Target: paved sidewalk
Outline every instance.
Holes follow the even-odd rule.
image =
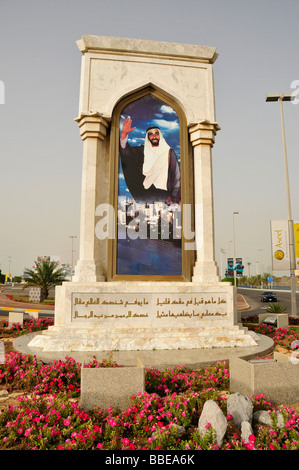
[[[250,309],[250,306],[246,301],[243,296],[243,295],[238,293],[237,296],[237,309],[243,311]]]

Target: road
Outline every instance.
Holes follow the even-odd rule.
[[[33,309],[45,311],[49,312],[49,315],[40,312],[40,317],[48,316],[53,315],[54,311],[54,306],[50,305],[34,303],[34,304],[22,302],[17,302],[9,299],[6,295],[28,295],[28,290],[17,286],[16,287],[4,286],[2,285],[0,288],[0,307],[8,308],[12,309]],[[9,310],[4,310],[0,309],[0,319],[6,319],[9,314]],[[53,297],[54,295],[54,290],[51,289],[50,296]],[[29,314],[25,314],[26,319]]]
[[[260,301],[261,295],[265,290],[260,289],[244,288],[238,288],[238,293],[242,294],[242,295],[250,307],[250,309],[242,312],[242,317],[247,317],[261,313],[267,309],[268,303]],[[286,313],[291,314],[291,290],[278,290],[272,289],[277,295],[277,301],[286,307]],[[297,307],[297,311],[299,314],[299,295],[298,291],[296,297]]]
[[[1,292],[7,295],[14,295],[18,296],[18,295],[22,296],[24,295],[28,295],[29,291],[29,289],[27,288],[23,289],[23,288],[17,285],[15,287],[7,286],[2,285],[0,288],[0,292]],[[54,297],[55,293],[55,289],[53,287],[49,292],[49,297]]]

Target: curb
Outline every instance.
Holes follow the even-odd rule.
[[[29,313],[38,313],[45,314],[54,315],[54,310],[47,310],[23,308],[7,307],[0,307],[0,311],[13,312],[18,312],[31,314]]]
[[[237,310],[242,311],[246,311],[250,309],[251,308],[249,304],[246,301],[242,295],[243,294],[238,294],[238,297],[239,295],[242,299],[240,303],[244,303],[245,305],[244,307],[240,307],[238,308],[237,306]]]

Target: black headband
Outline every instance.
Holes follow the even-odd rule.
[[[160,128],[157,126],[152,126],[146,129],[146,134],[149,130],[154,129],[158,129],[160,132]]]

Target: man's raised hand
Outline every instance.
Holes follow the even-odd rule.
[[[132,120],[129,116],[128,118],[126,118],[123,124],[122,128],[121,139],[125,139],[127,137],[128,133],[132,132],[136,127],[131,128]]]

